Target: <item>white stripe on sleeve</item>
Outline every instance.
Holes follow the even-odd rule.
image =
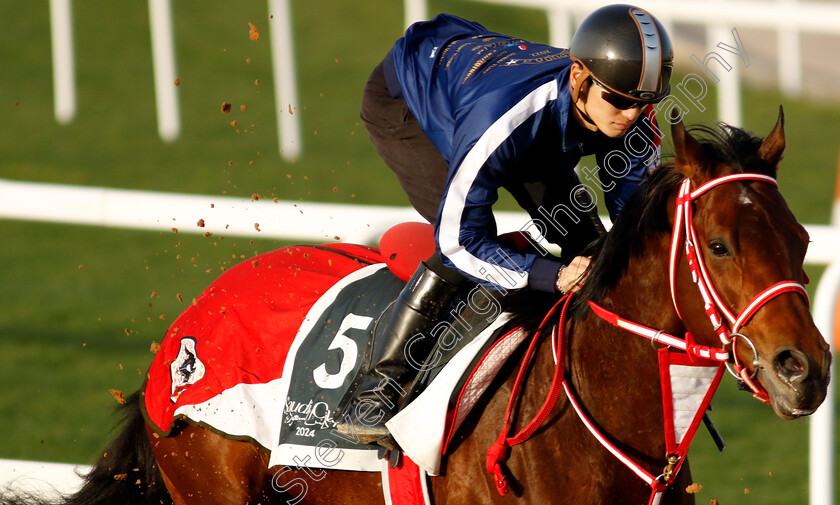
[[[458,168],[447,192],[439,224],[439,242],[442,254],[450,260],[458,269],[476,278],[485,279],[491,274],[494,282],[507,289],[518,289],[528,286],[528,277],[519,272],[486,262],[470,253],[459,241],[462,220],[467,195],[484,164],[492,154],[513,132],[516,128],[558,96],[557,80],[552,80],[535,89],[505,113],[486,130],[467,154]]]

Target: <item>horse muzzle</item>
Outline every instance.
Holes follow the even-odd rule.
[[[779,417],[789,420],[814,413],[825,399],[830,376],[831,353],[825,351],[818,361],[795,347],[784,346],[777,349],[770,363],[765,363],[764,359],[760,359],[761,365],[756,375],[767,391],[772,406]]]

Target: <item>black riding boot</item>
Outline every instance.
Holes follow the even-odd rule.
[[[378,443],[389,449],[394,449],[394,442],[384,424],[396,413],[400,399],[406,395],[406,389],[434,347],[435,340],[430,333],[434,326],[446,316],[445,311],[454,297],[460,283],[457,275],[450,276],[455,282],[449,282],[428,267],[424,262],[419,267],[398,296],[384,330],[374,341],[369,370],[362,380],[354,395],[345,397],[337,409],[337,428],[340,432],[357,436],[363,443]]]

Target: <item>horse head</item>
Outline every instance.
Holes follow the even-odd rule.
[[[784,118],[781,107],[777,124],[763,141],[740,129],[724,126],[722,134],[708,131],[712,138],[699,140],[686,130],[681,121],[673,122],[672,132],[676,156],[673,168],[685,176],[688,196],[672,200],[676,222],[681,202],[687,214],[683,241],[672,254],[672,297],[687,329],[700,344],[722,346],[731,351],[734,370],[752,388],[759,398],[771,404],[778,416],[788,420],[813,413],[825,398],[831,359],[828,346],[813,321],[803,284],[807,282],[803,265],[809,241],[808,233],[796,219],[776,186],[775,180],[785,147]],[[696,255],[682,252],[691,248],[691,241]]]

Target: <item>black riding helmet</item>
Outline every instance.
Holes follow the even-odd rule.
[[[585,69],[571,98],[576,101],[582,84],[589,75],[599,84],[618,95],[643,103],[656,103],[668,95],[670,88],[669,84],[673,63],[673,47],[666,31],[660,22],[644,9],[624,4],[617,4],[599,8],[584,19],[572,39],[569,50],[572,58]]]

